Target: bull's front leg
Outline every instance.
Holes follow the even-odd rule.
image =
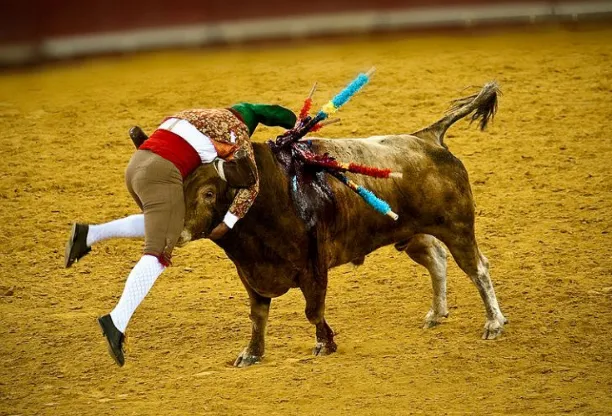
[[[270,309],[271,298],[265,297],[258,294],[251,289],[245,284],[249,297],[251,310],[250,317],[252,324],[252,332],[251,339],[248,346],[243,350],[234,362],[234,367],[246,367],[260,362],[264,356],[265,344],[265,332]]]
[[[300,284],[300,288],[305,298],[306,302],[305,314],[310,323],[316,326],[316,342],[312,353],[317,356],[322,355],[329,355],[337,350],[337,346],[334,340],[334,332],[324,318],[327,283],[327,272],[325,269],[324,276],[315,276],[312,274],[304,278]]]

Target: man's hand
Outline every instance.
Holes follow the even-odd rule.
[[[230,229],[224,222],[222,222],[214,228],[208,237],[209,239],[213,240],[217,240],[224,236]]]

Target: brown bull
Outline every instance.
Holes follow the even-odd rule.
[[[427,268],[432,278],[433,304],[425,319],[425,327],[434,326],[448,315],[446,296],[446,252],[440,242],[444,243],[459,266],[474,282],[485,305],[486,317],[483,339],[494,339],[500,334],[506,321],[499,307],[489,274],[489,262],[478,248],[474,231],[474,203],[467,172],[462,163],[447,148],[443,142],[444,133],[455,121],[472,114],[472,120],[479,118],[483,129],[496,110],[498,89],[496,83],[489,83],[476,95],[458,100],[446,116],[430,126],[412,134],[377,136],[364,139],[313,139],[314,150],[319,153],[327,152],[341,160],[383,167],[403,172],[403,179],[376,179],[352,175],[353,180],[369,189],[386,201],[400,217],[395,221],[374,211],[357,195],[333,178],[328,179],[336,199],[332,218],[321,218],[313,231],[308,230],[293,208],[288,179],[266,143],[253,143],[260,177],[260,194],[245,218],[237,223],[235,230],[216,242],[234,263],[250,298],[252,327],[252,340],[235,362],[237,367],[247,366],[260,361],[264,354],[265,331],[271,299],[286,293],[289,289],[299,287],[306,300],[306,317],[316,328],[315,356],[335,352],[334,333],[324,318],[328,269],[350,262],[361,264],[366,255],[381,247],[392,244],[400,251],[405,251],[413,260]],[[185,181],[186,217],[181,243],[206,237],[228,209],[232,192],[211,165],[202,165]]]

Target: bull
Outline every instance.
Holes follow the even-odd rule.
[[[334,332],[325,319],[325,305],[329,269],[347,263],[362,264],[366,255],[381,247],[393,244],[397,250],[405,252],[414,261],[427,269],[432,279],[433,303],[425,318],[425,327],[433,327],[448,315],[446,295],[446,275],[447,259],[445,245],[458,265],[470,278],[477,288],[485,307],[486,317],[482,339],[494,339],[500,335],[507,320],[500,310],[489,272],[489,262],[478,248],[474,229],[475,215],[474,202],[467,171],[461,161],[450,152],[444,141],[445,132],[456,121],[471,115],[472,121],[479,120],[482,131],[497,109],[498,85],[492,82],[485,85],[478,94],[457,100],[443,118],[423,129],[411,134],[397,134],[358,139],[313,139],[313,149],[318,153],[328,152],[341,160],[385,167],[403,173],[403,177],[383,180],[351,175],[355,182],[370,189],[389,203],[400,218],[396,222],[374,211],[352,191],[335,179],[328,179],[335,198],[332,216],[320,218],[313,229],[309,229],[293,207],[289,179],[266,143],[253,143],[260,180],[260,193],[247,215],[236,225],[234,230],[216,242],[233,262],[250,299],[252,330],[251,340],[235,361],[234,366],[245,367],[261,361],[264,355],[265,333],[271,299],[282,295],[292,288],[300,288],[306,301],[305,313],[309,322],[315,326],[316,342],[313,351],[314,355],[327,355],[336,351]],[[186,217],[179,245],[206,237],[221,220],[231,201],[233,193],[211,165],[203,165],[185,180]]]

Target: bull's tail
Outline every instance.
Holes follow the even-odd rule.
[[[486,84],[479,93],[466,97],[457,99],[452,102],[451,106],[444,117],[431,125],[412,134],[423,139],[436,140],[440,145],[445,146],[443,141],[446,131],[457,121],[471,114],[471,122],[479,120],[480,129],[484,130],[497,111],[497,103],[498,96],[501,92],[497,83],[493,81]]]

